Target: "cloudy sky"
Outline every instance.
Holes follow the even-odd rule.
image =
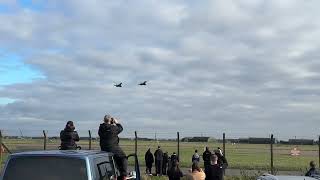
[[[320,41],[319,0],[304,1],[298,0],[206,0],[202,1],[184,0],[140,0],[136,1],[124,0],[49,0],[0,0],[0,128],[7,134],[19,133],[19,129],[26,134],[40,134],[42,129],[48,130],[52,135],[56,135],[64,127],[66,120],[74,120],[78,130],[84,134],[89,129],[96,131],[105,114],[111,114],[120,119],[125,128],[124,136],[131,136],[136,129],[141,135],[153,137],[155,132],[160,136],[174,136],[177,130],[184,136],[206,135],[219,136],[225,131],[229,137],[267,136],[272,133],[281,138],[316,138],[320,129],[320,63],[319,59]],[[149,81],[147,86],[136,85],[145,80]],[[112,85],[123,82],[123,88],[117,88]]]

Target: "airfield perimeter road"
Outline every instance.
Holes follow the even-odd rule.
[[[300,171],[277,171],[276,174],[279,175],[294,175],[299,176],[304,175],[304,173]],[[241,174],[241,170],[239,169],[226,169],[226,175],[229,176],[240,176]],[[253,170],[243,170],[247,176],[248,175],[252,176],[263,173],[268,173],[268,172]],[[140,170],[141,174],[144,174],[145,172],[146,167],[143,166],[143,168],[141,165]],[[188,168],[181,168],[182,172],[185,174],[187,174],[189,170]],[[133,166],[129,166],[128,169],[128,171],[132,171],[134,168]],[[153,171],[155,170],[153,166]]]

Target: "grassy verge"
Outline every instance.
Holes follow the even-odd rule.
[[[238,169],[247,169],[267,171],[270,169],[270,145],[248,144],[238,144],[234,145],[230,144],[226,144],[226,156],[229,163],[229,168]],[[318,157],[318,153],[317,146],[298,146],[298,149],[301,150],[301,156],[296,157],[290,156],[290,151],[296,146],[288,145],[274,145],[274,167],[279,171],[305,171],[308,167],[309,162],[313,160],[317,161]],[[222,147],[222,144],[216,143],[194,143],[191,142],[187,143],[180,143],[180,167],[191,167],[191,158],[196,148],[201,154],[205,146],[209,146],[211,150],[217,147]],[[148,148],[151,148],[153,153],[159,144],[164,151],[168,151],[170,156],[173,152],[177,152],[176,142],[164,141],[157,142],[153,141],[138,141],[138,154],[140,165],[144,166],[144,155]],[[28,139],[22,140],[18,139],[14,140],[5,139],[4,142],[12,151],[18,151],[43,150],[43,140],[32,140]],[[134,153],[134,141],[125,140],[121,140],[120,144],[122,148],[127,154]],[[59,140],[50,140],[48,143],[47,149],[56,149],[59,145]],[[79,145],[84,149],[88,149],[88,141],[80,141]],[[93,141],[92,145],[93,149],[99,150],[99,142]],[[133,166],[133,159],[129,160],[129,164]],[[3,161],[6,160],[4,156]]]

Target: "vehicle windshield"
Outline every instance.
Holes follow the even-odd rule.
[[[85,180],[87,179],[86,165],[85,160],[79,159],[59,157],[20,157],[18,158],[14,158],[9,161],[7,168],[4,175],[4,180],[17,180],[21,179],[36,180]]]

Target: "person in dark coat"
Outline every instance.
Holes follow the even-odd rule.
[[[75,131],[75,127],[72,121],[68,121],[64,129],[60,133],[60,137],[61,143],[60,150],[75,150],[77,149],[77,145],[76,142],[79,141],[79,137],[77,131]]]
[[[307,176],[314,177],[315,176],[320,177],[320,173],[319,172],[316,168],[316,163],[313,161],[311,161],[310,164],[310,168],[306,174],[304,175]]]
[[[168,152],[165,152],[163,156],[162,172],[165,176],[167,174],[167,170],[169,159]]]
[[[162,171],[163,157],[163,152],[160,147],[159,145],[158,148],[155,152],[154,155],[155,159],[156,173],[156,174],[161,176],[162,175]]]
[[[152,165],[154,162],[154,158],[152,153],[151,152],[150,147],[145,154],[146,171],[146,174],[151,174],[152,172]]]
[[[205,172],[207,175],[207,172],[206,172],[209,166],[211,161],[210,158],[212,153],[210,151],[208,147],[206,147],[206,149],[203,153],[203,157],[202,155],[204,163]]]
[[[173,166],[169,169],[167,175],[168,173],[169,180],[180,180],[181,177],[183,177],[183,174],[179,167],[179,161],[175,160],[172,162]]]
[[[100,138],[100,147],[102,151],[111,152],[114,154],[114,159],[119,169],[120,173],[119,179],[124,179],[127,175],[127,167],[128,163],[126,155],[120,147],[119,144],[119,139],[118,135],[123,131],[123,127],[122,126],[118,121],[118,120],[114,118],[107,114],[104,118],[104,123],[100,124],[98,134]]]
[[[207,180],[223,180],[223,171],[222,167],[218,164],[218,159],[217,155],[213,154],[210,157],[210,165],[207,166],[206,179]]]
[[[222,152],[221,149],[217,149],[215,152],[215,156],[216,154],[218,158],[217,163],[222,167],[223,171],[224,175],[225,174],[225,170],[228,166],[228,163],[226,158],[224,157]]]
[[[179,162],[179,158],[175,152],[174,151],[170,158],[170,159],[172,166],[174,162],[177,161]]]

